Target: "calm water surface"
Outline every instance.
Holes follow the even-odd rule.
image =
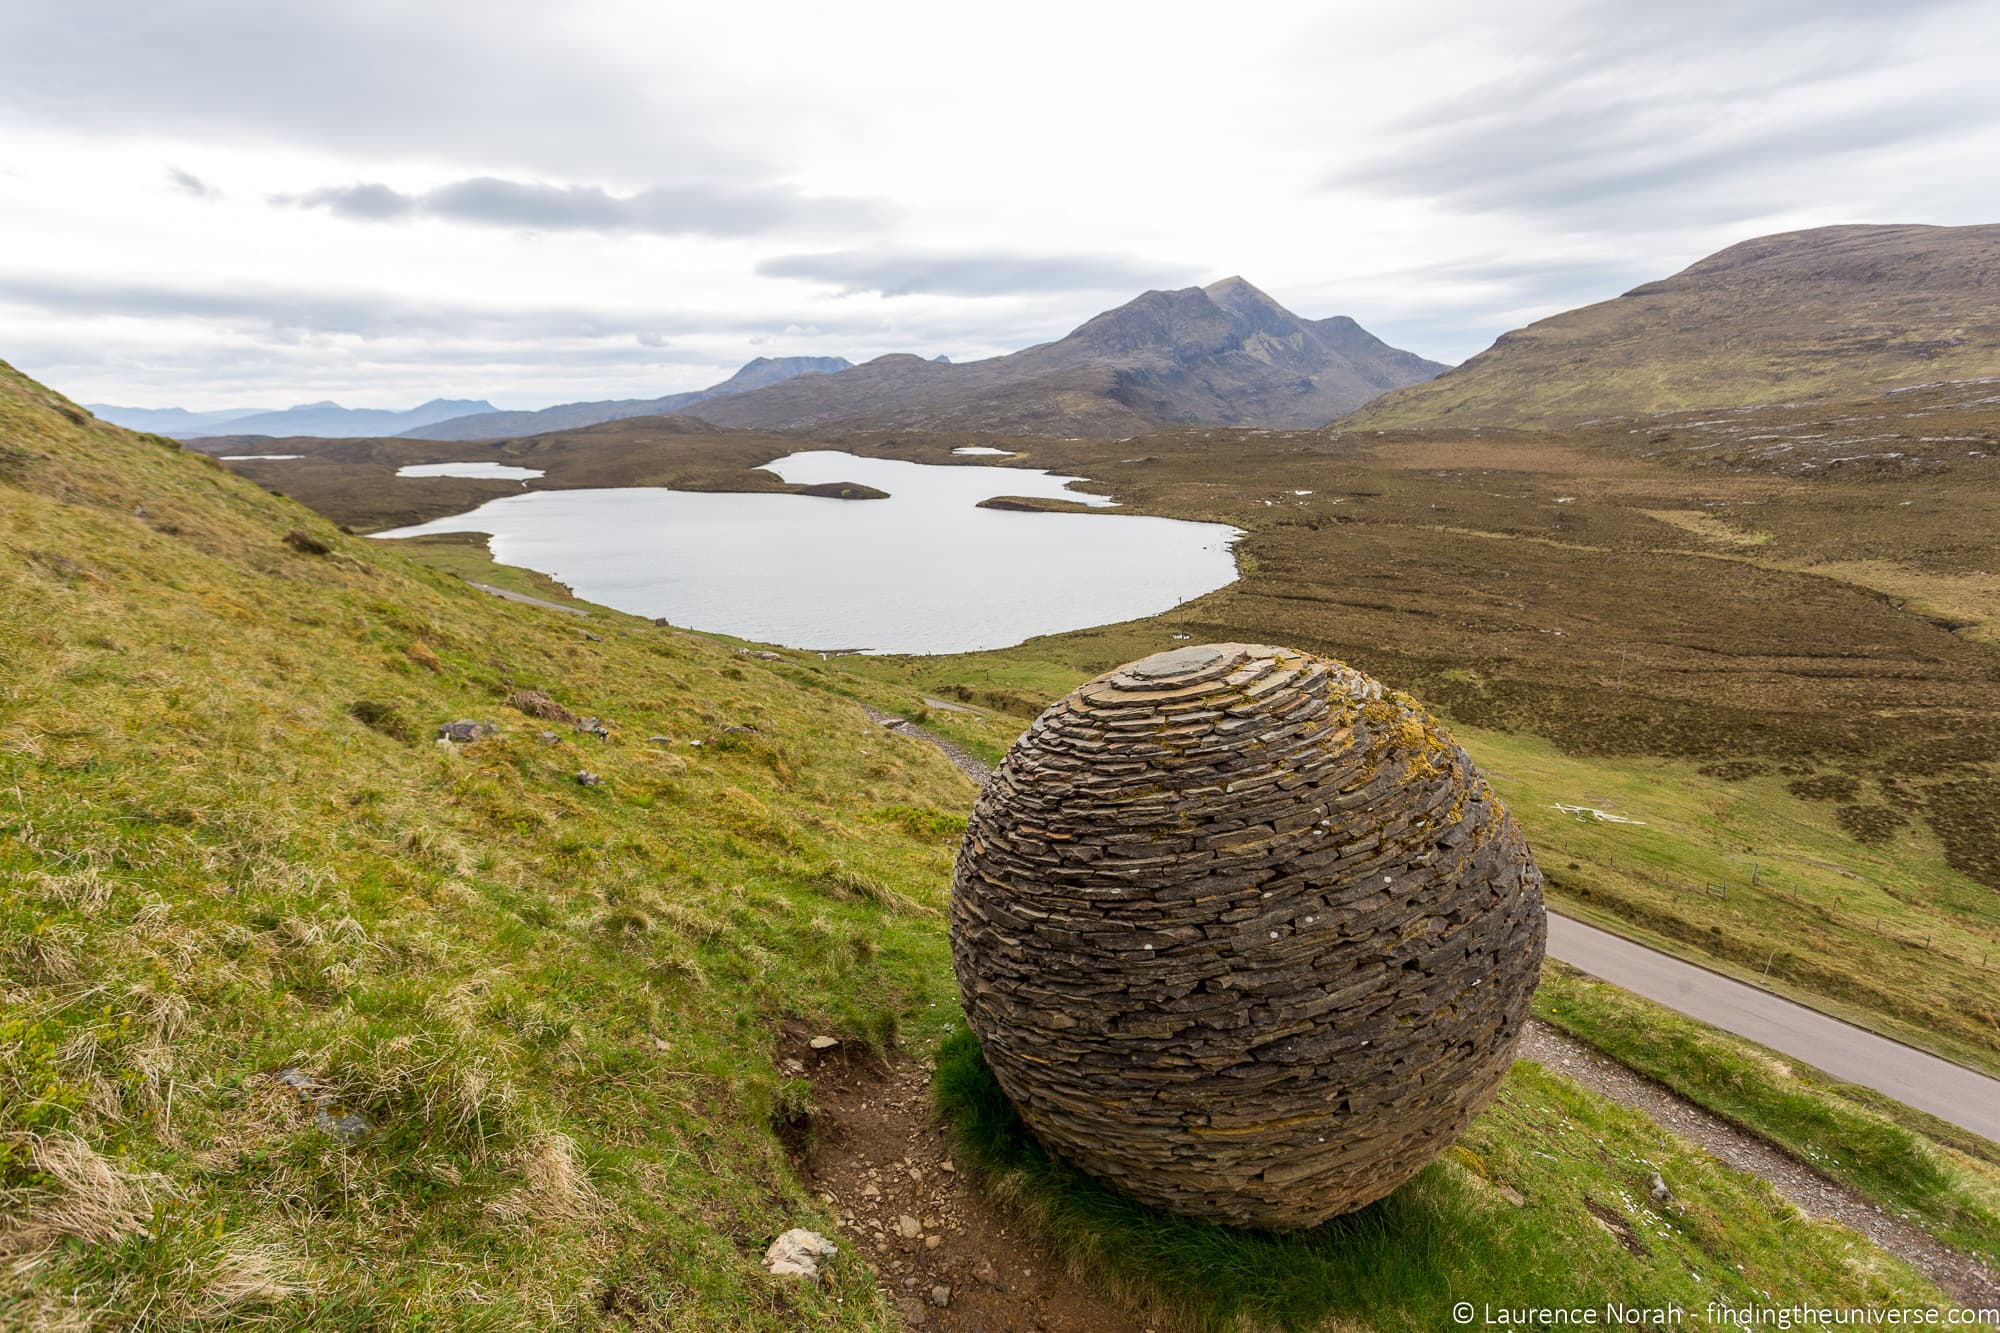
[[[1135,515],[1012,512],[977,508],[979,501],[999,495],[1062,498],[1103,508],[1110,500],[1067,489],[1073,479],[1027,469],[919,464],[811,450],[765,465],[789,483],[856,482],[889,492],[887,500],[852,501],[788,495],[712,494],[645,488],[534,491],[489,502],[467,513],[377,535],[387,538],[466,531],[491,532],[495,559],[550,574],[587,599],[688,627],[803,648],[935,654],[1005,646],[1039,635],[1155,614],[1235,580],[1234,528]]]
[[[400,477],[444,477],[486,479],[531,479],[545,475],[544,470],[480,461],[465,461],[428,464],[407,465],[398,469],[396,475]]]

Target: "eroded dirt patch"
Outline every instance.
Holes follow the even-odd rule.
[[[1153,1326],[1074,1278],[1062,1264],[981,1193],[965,1168],[953,1160],[948,1131],[933,1119],[929,1096],[930,1070],[912,1063],[890,1064],[846,1044],[818,1052],[802,1041],[783,1058],[797,1061],[813,1082],[815,1113],[800,1155],[801,1174],[840,1219],[840,1241],[851,1245],[872,1267],[902,1319],[912,1328],[958,1333],[1154,1333]]]

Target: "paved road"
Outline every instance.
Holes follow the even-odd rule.
[[[1549,912],[1548,954],[1574,967],[1699,1020],[1747,1038],[1805,1062],[1841,1080],[1860,1084],[2000,1143],[2000,1081],[1578,921]]]

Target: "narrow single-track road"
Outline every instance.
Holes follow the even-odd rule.
[[[1838,1079],[1864,1086],[2000,1143],[2000,1080],[1887,1038],[1776,995],[1551,911],[1547,953],[1563,962],[1683,1014],[1751,1040],[1809,1064]]]

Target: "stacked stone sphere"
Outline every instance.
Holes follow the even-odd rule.
[[[1540,878],[1519,830],[1465,754],[1414,701],[1337,662],[1265,645],[1218,644],[1167,651],[1095,679],[1048,709],[1015,744],[978,798],[958,861],[951,903],[952,950],[968,1019],[1002,1088],[1044,1144],[1101,1180],[1168,1211],[1275,1229],[1309,1226],[1383,1197],[1443,1150],[1493,1094],[1510,1063],[1539,973],[1546,931]]]

